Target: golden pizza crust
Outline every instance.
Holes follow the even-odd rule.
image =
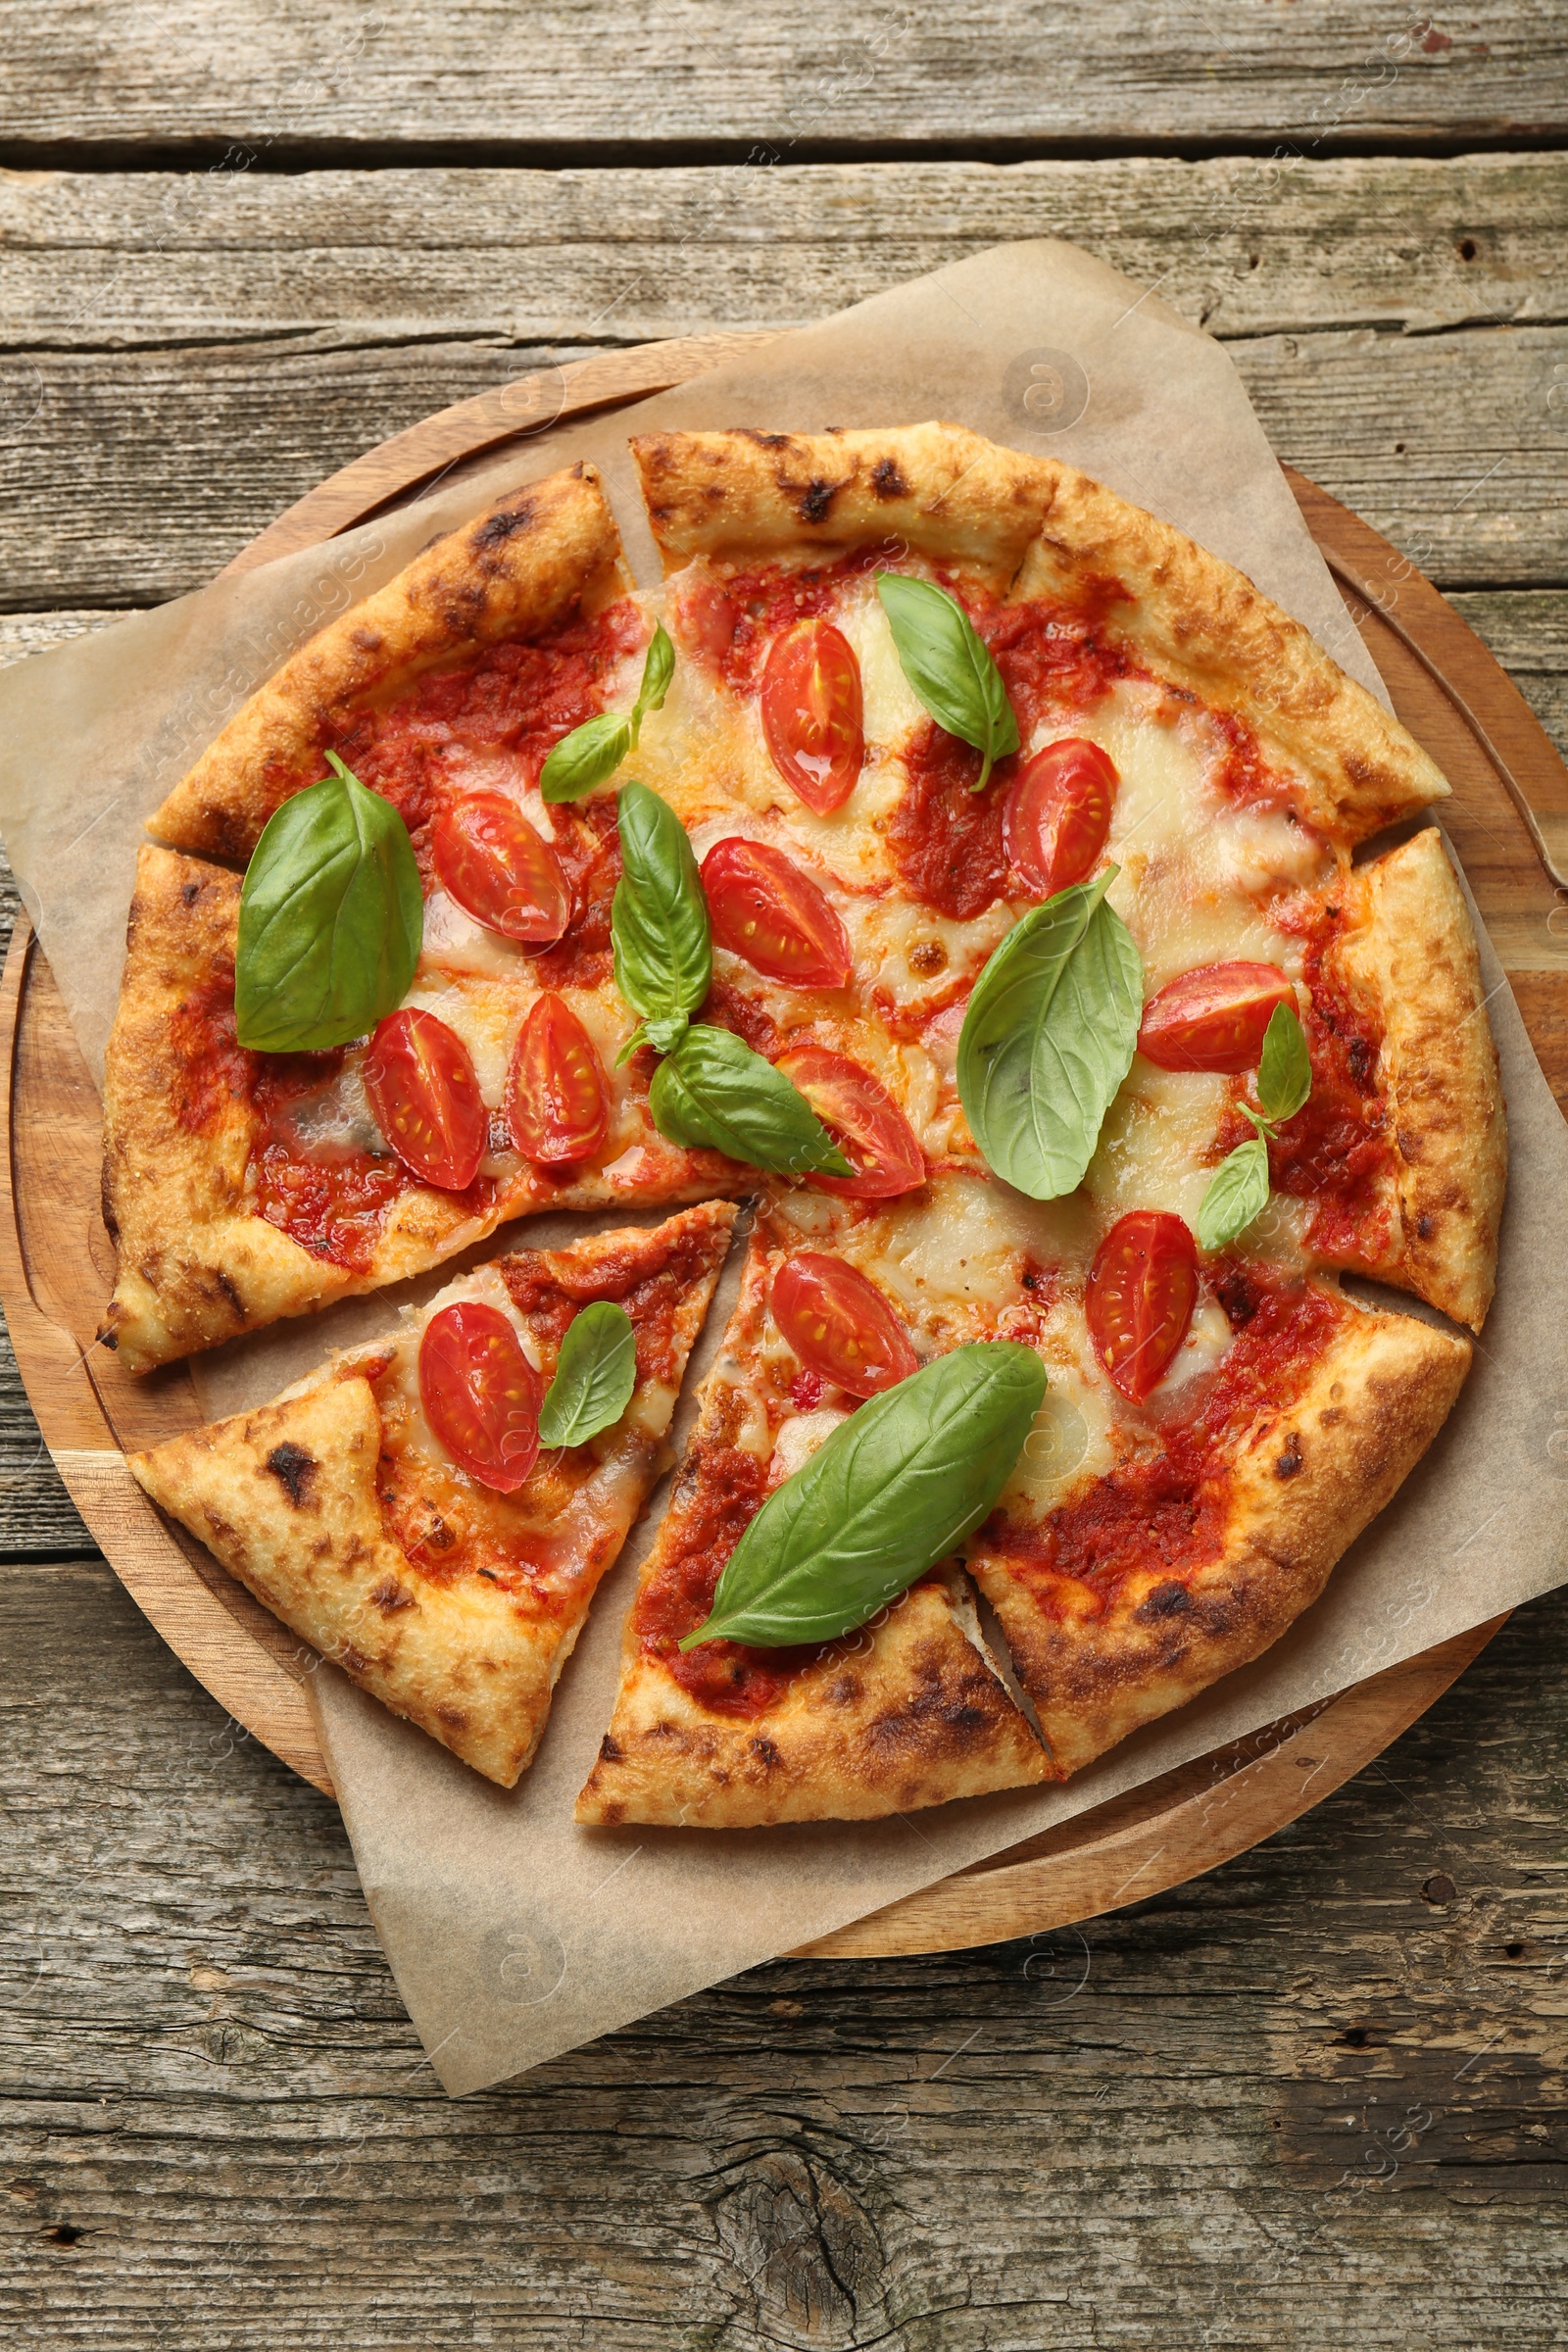
[[[671,567],[701,554],[746,561],[901,539],[917,554],[957,565],[999,594],[1011,578],[1037,531],[1052,483],[1049,469],[959,425],[935,423],[804,435],[736,428],[724,431],[643,435],[631,441],[654,532]]]
[[[595,467],[583,463],[509,494],[474,518],[434,541],[390,581],[321,629],[249,699],[153,815],[148,830],[178,849],[239,860],[247,859],[269,817],[284,798],[320,775],[322,741],[345,715],[410,684],[422,672],[503,640],[536,634],[568,615],[587,595],[603,596],[618,579],[619,538]]]
[[[620,1687],[609,1732],[574,1811],[581,1823],[729,1829],[824,1819],[873,1819],[1054,1778],[1053,1767],[984,1650],[966,1579],[954,1573],[917,1584],[855,1648],[841,1643],[794,1677],[780,1700],[754,1718],[710,1710],[685,1690],[658,1658],[643,1652],[628,1620]]]
[[[1390,1499],[1442,1427],[1463,1383],[1473,1353],[1469,1343],[1411,1318],[1351,1310],[1294,1406],[1262,1411],[1232,1452],[1234,1487],[1221,1551],[1193,1573],[1142,1566],[1120,1582],[1103,1613],[1084,1581],[1011,1564],[1005,1555],[974,1548],[970,1568],[1001,1622],[1018,1675],[1062,1771],[1076,1772],[1140,1727],[1177,1708],[1269,1647],[1319,1595],[1342,1553]]]
[[[482,1239],[506,1220],[543,1209],[667,1205],[745,1188],[752,1178],[714,1153],[686,1152],[659,1137],[648,1121],[639,1176],[619,1185],[592,1166],[565,1184],[524,1161],[482,1213],[468,1209],[461,1197],[412,1183],[386,1210],[369,1265],[361,1274],[313,1253],[254,1210],[246,1173],[259,1123],[246,1095],[215,1087],[210,1117],[196,1128],[182,1123],[177,1106],[187,1068],[176,1043],[189,1001],[231,985],[241,879],[227,870],[150,846],[140,852],[121,996],[106,1054],[104,1207],[118,1250],[118,1278],[101,1335],[136,1372],[270,1323],[426,1270]]]
[[[1364,1268],[1413,1292],[1455,1319],[1480,1330],[1494,1294],[1500,1221],[1507,1172],[1506,1121],[1496,1054],[1487,1014],[1477,946],[1469,912],[1438,830],[1428,826],[1390,854],[1354,870],[1345,886],[1346,931],[1324,960],[1352,1003],[1367,1006],[1383,1031],[1377,1081],[1387,1102],[1397,1217],[1389,1258]]]
[[[668,1456],[663,1440],[686,1360],[701,1329],[725,1253],[735,1210],[710,1202],[649,1232],[638,1229],[603,1235],[559,1252],[522,1254],[444,1291],[392,1342],[356,1351],[385,1360],[396,1345],[411,1352],[428,1317],[512,1266],[560,1280],[622,1258],[652,1270],[675,1255],[685,1286],[659,1345],[661,1378],[640,1380],[623,1421],[585,1447],[565,1449],[582,1467],[551,1590],[508,1589],[479,1572],[436,1578],[416,1563],[389,1532],[378,1490],[384,1421],[371,1381],[348,1360],[314,1376],[274,1403],[128,1457],[137,1481],[274,1614],[370,1693],[502,1787],[512,1787],[534,1753],[560,1671],[574,1643],[594,1593]],[[514,1502],[519,1523],[538,1515],[529,1488],[560,1476],[558,1457],[545,1456]],[[510,1498],[491,1497],[504,1515]]]
[[[1294,620],[1240,572],[1172,527],[1054,458],[1026,458],[956,425],[935,423],[809,436],[744,431],[648,435],[632,441],[656,536],[672,566],[696,556],[775,558],[900,537],[918,555],[962,567],[965,577],[1014,601],[1049,595],[1070,601],[1119,585],[1129,600],[1103,603],[1100,631],[1159,676],[1239,717],[1287,756],[1305,781],[1306,817],[1351,844],[1447,795],[1442,772],[1396,719]]]

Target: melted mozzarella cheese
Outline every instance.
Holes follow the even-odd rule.
[[[440,985],[440,976],[447,973],[469,973],[487,976],[521,975],[519,968],[526,961],[523,948],[517,943],[476,922],[439,886],[431,891],[425,902],[419,969],[430,985]]]
[[[1101,1209],[1105,1223],[1135,1208],[1170,1211],[1195,1229],[1200,1204],[1213,1173],[1213,1140],[1230,1098],[1229,1081],[1222,1076],[1162,1070],[1135,1055],[1132,1070],[1108,1113],[1085,1180],[1085,1190]]]
[[[779,1485],[803,1466],[825,1441],[849,1416],[848,1409],[822,1405],[809,1411],[789,1416],[780,1425],[775,1442],[769,1473],[769,1486]]]

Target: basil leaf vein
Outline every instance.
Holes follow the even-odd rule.
[[[765,1502],[744,1533],[721,1575],[708,1621],[680,1642],[683,1650],[721,1637],[766,1647],[831,1640],[860,1624],[956,1549],[989,1514],[1013,1469],[1047,1389],[1046,1370],[1034,1350],[1013,1343],[992,1342],[961,1346],[858,1408]]]
[[[414,976],[422,944],[423,892],[405,822],[389,802],[363,786],[335,754],[326,755],[331,774],[286,800],[268,822],[248,865],[240,900],[235,987],[236,1027],[242,1047],[277,1053],[326,1049],[363,1035],[400,1003]]]
[[[620,994],[642,1020],[660,1023],[657,1041],[666,1053],[684,1031],[686,1021],[707,998],[711,978],[711,942],[707,905],[694,853],[676,813],[654,792],[634,780],[622,788],[616,805],[623,869],[612,905],[612,940],[614,975]],[[622,1060],[640,1040],[635,1036],[622,1051]]]
[[[620,1419],[633,1395],[636,1378],[636,1333],[623,1306],[602,1299],[583,1308],[571,1321],[561,1344],[556,1372],[539,1414],[540,1443],[549,1448],[580,1445]]]
[[[1311,1092],[1312,1078],[1310,1055],[1302,1026],[1293,1005],[1283,1003],[1275,1007],[1263,1037],[1258,1079],[1258,1104],[1265,1121],[1276,1124],[1289,1119],[1303,1106]]]
[[[540,797],[552,804],[574,801],[607,780],[638,745],[642,721],[649,711],[662,708],[674,672],[674,651],[662,623],[659,623],[649,644],[638,693],[631,714],[602,712],[581,723],[553,747],[540,771]]]
[[[933,581],[883,571],[876,576],[876,590],[888,619],[901,665],[915,695],[941,727],[982,752],[982,768],[973,790],[977,792],[987,783],[995,760],[1020,748],[1017,724],[998,666],[957,600]]]
[[[1225,1248],[1251,1224],[1267,1204],[1270,1190],[1267,1143],[1259,1133],[1234,1149],[1221,1163],[1205,1192],[1198,1216],[1196,1234],[1200,1247],[1208,1252]]]
[[[1032,1198],[1049,1200],[1073,1191],[1084,1177],[1107,1110],[1130,1068],[1142,1012],[1143,973],[1137,946],[1103,895],[1116,870],[1113,866],[1091,883],[1073,885],[1033,909],[1014,926],[984,967],[971,996],[959,1041],[956,1070],[959,1097],[977,1145],[993,1171]]]
[[[656,1128],[669,1140],[688,1148],[716,1150],[739,1161],[775,1173],[852,1175],[854,1170],[801,1092],[788,1077],[728,1030],[702,1024],[689,1028],[655,1073],[648,1101]]]

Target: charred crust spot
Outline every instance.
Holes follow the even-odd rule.
[[[911,970],[923,976],[941,972],[948,963],[948,949],[939,941],[922,941],[916,943],[909,951],[907,959]]]
[[[1277,1458],[1275,1464],[1275,1476],[1283,1481],[1287,1481],[1297,1476],[1302,1468],[1303,1459],[1298,1436],[1293,1435],[1287,1440],[1286,1448]]]
[[[750,1753],[766,1772],[781,1769],[784,1758],[777,1746],[766,1737],[757,1736],[750,1742]]]
[[[889,500],[908,496],[908,486],[896,461],[890,457],[878,461],[872,470],[871,480],[874,495],[881,499]]]
[[[201,895],[202,886],[199,882],[192,880],[182,884],[180,890],[180,898],[183,905],[187,907],[194,906]]]
[[[599,1754],[600,1763],[612,1764],[622,1761],[622,1750],[611,1735],[607,1733],[603,1738]]]
[[[309,1499],[315,1474],[319,1466],[316,1458],[305,1449],[289,1441],[284,1441],[272,1448],[266,1457],[265,1467],[280,1484],[294,1508],[302,1508]]]
[[[1396,1131],[1396,1139],[1397,1147],[1402,1158],[1409,1164],[1418,1161],[1422,1154],[1422,1142],[1418,1133],[1400,1128]]]
[[[827,517],[838,486],[818,477],[814,477],[797,495],[797,505],[802,520],[809,524],[819,523]]]
[[[1134,1613],[1140,1622],[1151,1623],[1190,1613],[1194,1606],[1192,1595],[1181,1583],[1170,1581],[1153,1588]]]
[[[1424,1241],[1431,1240],[1434,1230],[1434,1221],[1430,1214],[1422,1211],[1415,1220],[1415,1230],[1418,1238]]]
[[[244,1301],[235,1284],[221,1268],[215,1268],[214,1278],[219,1289],[232,1309],[237,1320],[243,1324],[246,1316]]]
[[[1364,1092],[1369,1090],[1373,1082],[1376,1057],[1376,1050],[1368,1039],[1354,1035],[1348,1042],[1348,1056],[1351,1078],[1357,1088]]]
[[[463,1709],[448,1704],[436,1705],[434,1712],[438,1720],[450,1729],[461,1730],[466,1728],[468,1719]]]
[[[335,1662],[351,1675],[363,1675],[368,1671],[370,1662],[368,1656],[353,1643],[347,1642],[333,1654]]]
[[[791,436],[784,434],[770,434],[752,428],[738,428],[736,437],[750,441],[757,447],[770,450],[788,448],[791,444]]]
[[[486,551],[504,546],[512,537],[532,527],[536,517],[536,502],[524,497],[514,508],[501,510],[487,516],[474,530],[472,544],[476,551]]]
[[[1324,1409],[1319,1415],[1319,1425],[1326,1428],[1335,1426],[1344,1418],[1343,1409],[1337,1406],[1331,1406]]]
[[[388,1576],[380,1581],[371,1591],[368,1597],[386,1616],[415,1604],[413,1593],[394,1577]]]

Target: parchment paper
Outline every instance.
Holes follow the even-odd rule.
[[[493,1788],[322,1665],[313,1679],[321,1730],[370,1908],[411,2014],[442,2082],[455,2094],[486,2085],[876,1908],[1455,1635],[1561,1582],[1568,1482],[1568,1282],[1552,1215],[1568,1188],[1568,1137],[1494,956],[1482,941],[1491,1014],[1501,1054],[1514,1156],[1496,1302],[1460,1402],[1430,1456],[1338,1569],[1324,1599],[1265,1657],[1062,1788],[981,1799],[880,1825],[825,1825],[745,1834],[577,1831],[569,1814],[612,1709],[621,1621],[662,1497],[606,1585],[561,1686],[539,1758],[514,1793]],[[500,490],[587,454],[602,466],[638,576],[658,575],[625,451],[628,434],[657,424],[814,428],[950,417],[1016,447],[1061,454],[1240,565],[1387,701],[1225,354],[1165,306],[1075,248],[1047,241],[1000,248],[868,302],[635,409],[537,437],[428,498],[317,551],[236,578],[26,662],[0,677],[0,829],[84,1051],[97,1070],[114,1009],[134,855],[143,817],[223,720],[295,644]],[[400,1298],[429,1294],[451,1273],[236,1344],[196,1365],[209,1408],[222,1412],[264,1397],[335,1346],[387,1327]],[[489,1250],[588,1229],[556,1217],[509,1229]],[[701,1355],[710,1356],[725,1306],[720,1297]]]

